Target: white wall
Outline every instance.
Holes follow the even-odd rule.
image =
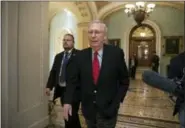
[[[13,2],[3,1],[2,4],[2,70],[2,128],[43,128],[48,124],[47,99],[44,92],[45,87],[48,76],[48,71],[49,67],[48,62],[49,51],[48,30],[48,2]]]

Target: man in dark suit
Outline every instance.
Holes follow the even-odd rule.
[[[130,75],[132,79],[135,79],[136,71],[138,63],[138,61],[135,53],[134,56],[133,54],[129,60],[129,63]]]
[[[64,101],[64,117],[67,121],[71,113],[72,109],[71,104],[74,91],[76,86],[81,85],[81,94],[82,112],[85,118],[88,128],[114,128],[116,124],[118,113],[119,106],[122,99],[128,89],[129,83],[129,77],[127,68],[125,63],[123,50],[114,46],[104,44],[104,40],[106,35],[107,30],[106,26],[103,22],[99,21],[94,21],[90,23],[88,30],[88,34],[90,43],[90,47],[83,50],[77,55],[69,65],[67,69],[68,71],[67,79],[68,83]]]
[[[54,63],[50,72],[50,73],[46,88],[46,93],[49,97],[50,93],[50,92],[55,86],[53,102],[55,99],[60,98],[61,100],[62,106],[63,104],[64,97],[64,93],[66,90],[66,67],[74,57],[79,51],[78,50],[74,48],[74,39],[73,35],[69,34],[65,34],[63,40],[63,45],[64,51],[60,53],[55,56]],[[78,115],[78,111],[80,102],[80,89],[78,88],[76,88],[75,92],[75,96],[73,97],[72,104],[73,112],[73,116],[70,117],[69,121],[66,121],[65,119],[65,128],[81,128],[79,119]]]
[[[159,63],[159,57],[156,53],[156,51],[153,51],[153,55],[151,59],[151,64],[152,70],[158,73]]]
[[[170,64],[168,76],[171,80],[172,79],[176,78],[181,79],[183,75],[184,71],[183,73],[183,69],[185,72],[185,52],[182,53],[175,57],[171,59]],[[185,105],[184,96],[180,97],[177,97],[177,98],[174,111],[173,115],[177,115],[175,114],[179,113],[179,118],[181,127],[179,128],[185,128]],[[182,89],[185,89],[185,81],[184,81]]]

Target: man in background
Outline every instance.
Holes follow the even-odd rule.
[[[158,73],[159,63],[159,57],[156,53],[156,51],[153,51],[153,55],[151,59],[151,66],[152,70]]]
[[[46,87],[46,93],[49,97],[51,89],[55,88],[54,92],[54,96],[53,101],[59,97],[63,107],[64,94],[66,90],[66,68],[67,66],[70,62],[76,55],[79,51],[78,50],[74,48],[74,36],[71,34],[65,34],[63,40],[63,45],[64,51],[56,55],[54,61],[52,68],[50,72],[49,78]],[[73,112],[72,110],[73,115],[71,116],[70,117],[68,121],[65,120],[65,128],[81,128],[78,113],[80,101],[80,90],[77,86],[75,89],[75,93],[73,97],[72,104]]]
[[[138,63],[138,61],[135,53],[134,56],[133,54],[129,60],[129,63],[130,75],[133,80],[135,79],[136,71]]]

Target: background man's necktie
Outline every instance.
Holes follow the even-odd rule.
[[[60,83],[64,83],[66,80],[66,66],[68,62],[69,58],[68,56],[69,54],[67,51],[64,55],[64,58],[61,66],[61,70]]]
[[[98,52],[94,52],[93,65],[92,69],[93,67],[93,76],[94,84],[96,84],[99,76],[100,66],[98,58]]]

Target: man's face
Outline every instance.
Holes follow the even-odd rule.
[[[94,23],[90,25],[88,29],[88,37],[90,42],[90,46],[93,47],[101,47],[103,45],[105,38],[105,29],[103,24],[99,23]]]
[[[69,35],[65,35],[63,39],[63,48],[66,50],[72,49],[74,45],[74,43],[73,38]]]

